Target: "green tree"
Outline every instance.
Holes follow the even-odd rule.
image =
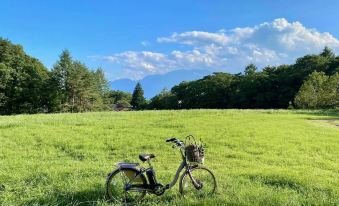
[[[129,103],[127,100],[118,100],[114,105],[114,109],[117,110],[129,110],[131,107],[130,101]]]
[[[320,56],[326,57],[329,58],[333,58],[331,59],[335,58],[335,54],[330,48],[326,46],[320,54]]]
[[[248,65],[245,67],[245,75],[254,75],[256,73],[257,69],[257,67],[253,64],[252,63]]]
[[[128,107],[132,106],[130,105],[132,97],[132,94],[131,94],[127,92],[115,90],[111,90],[113,91],[109,91],[107,95],[107,102],[110,108],[115,108],[115,107],[120,105],[122,107]]]
[[[66,96],[68,101],[66,101],[65,105],[66,111],[77,112],[95,111],[103,109],[103,97],[101,93],[103,89],[98,87],[98,80],[96,72],[92,72],[83,64],[77,61],[73,62],[72,70],[68,73],[67,80],[67,87],[68,87]]]
[[[339,73],[335,73],[334,75],[330,76],[326,85],[325,90],[327,91],[327,95],[324,96],[324,99],[325,107],[332,108],[339,108]]]
[[[73,61],[69,51],[64,49],[59,57],[59,59],[54,66],[51,72],[51,84],[54,86],[53,95],[56,99],[56,101],[58,105],[55,105],[55,110],[66,111],[68,109],[64,107],[68,105],[69,99],[70,87],[69,83],[73,68]]]
[[[12,44],[11,42],[0,38],[0,84],[1,82],[0,91],[0,114],[27,113],[46,112],[46,82],[48,78],[48,70],[36,59],[26,54],[21,46]]]
[[[148,108],[151,109],[177,109],[178,107],[178,102],[177,97],[168,90],[167,89],[163,89],[160,93],[152,98],[149,104]]]
[[[106,80],[104,72],[102,68],[97,68],[99,69],[95,70],[93,74],[94,74],[96,86],[100,94],[103,98],[107,95],[109,91],[108,84],[107,80]]]
[[[142,88],[140,83],[139,82],[137,83],[132,95],[131,106],[132,104],[133,108],[137,110],[144,109],[146,105],[146,101],[144,97],[144,92]]]
[[[219,72],[217,72],[210,75],[206,76],[201,79],[194,81],[187,82],[183,82],[176,86],[171,89],[172,94],[177,98],[176,101],[173,101],[174,104],[172,108],[183,108],[187,109],[192,108],[228,108],[231,104],[231,91],[232,85],[236,78],[236,77],[230,74]]]
[[[0,63],[0,108],[2,108],[6,106],[7,104],[8,98],[6,94],[6,90],[10,81],[11,81],[12,76],[11,74],[12,70],[9,67],[2,63]]]
[[[295,105],[299,108],[306,109],[325,109],[338,107],[339,78],[338,73],[330,77],[323,72],[313,72],[305,82],[304,82],[296,96],[294,101]]]
[[[103,110],[108,110],[112,109],[109,97],[109,91],[110,91],[107,80],[106,80],[104,72],[102,68],[97,68],[99,69],[95,70],[93,74],[94,74],[95,83],[101,99],[102,99],[102,103],[101,108]]]
[[[107,91],[107,83],[104,76],[102,69],[97,69],[96,71],[92,71],[79,61],[73,61],[69,51],[64,50],[60,56],[60,58],[55,65],[52,71],[51,85],[53,85],[55,89],[51,89],[51,96],[55,96],[57,101],[53,102],[57,102],[53,107],[55,111],[70,112],[77,112],[94,111],[106,109],[104,99],[106,95]]]

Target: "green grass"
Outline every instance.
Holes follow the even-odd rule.
[[[138,154],[151,152],[157,155],[153,163],[160,181],[165,184],[170,181],[180,162],[179,153],[164,142],[166,138],[175,136],[180,137],[190,134],[202,139],[207,145],[205,165],[214,171],[218,182],[218,195],[204,200],[184,199],[180,198],[177,185],[160,197],[148,195],[144,201],[146,205],[313,205],[339,205],[339,127],[332,123],[318,122],[319,119],[339,119],[339,114],[335,112],[325,112],[270,110],[191,110],[185,111],[106,112],[102,113],[1,116],[0,118],[0,185],[0,205],[106,205],[104,198],[104,185],[106,176],[113,168],[113,163],[121,161],[138,162]]]

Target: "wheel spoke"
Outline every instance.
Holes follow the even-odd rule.
[[[134,177],[136,173],[136,171],[132,169],[123,169],[119,171],[117,171],[112,175],[109,178],[107,184],[107,195],[109,199],[118,202],[126,204],[133,204],[142,199],[143,197],[146,193],[146,191],[139,190],[127,191],[125,189],[127,184],[136,184],[140,185],[147,184],[147,182],[144,176],[141,176],[137,178],[133,179],[132,177]]]
[[[190,197],[194,197],[199,198],[206,197],[211,195],[215,192],[216,186],[216,181],[214,176],[212,172],[206,168],[202,167],[198,167],[191,170],[190,175],[186,173],[181,181],[181,185],[180,190],[183,195]]]

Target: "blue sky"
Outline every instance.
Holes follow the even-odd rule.
[[[0,0],[0,36],[22,45],[27,53],[39,59],[49,68],[54,64],[62,50],[66,48],[70,50],[74,58],[83,62],[93,68],[103,67],[109,80],[125,78],[139,79],[152,74],[160,74],[179,69],[207,69],[214,71],[240,72],[247,63],[254,63],[259,66],[292,63],[298,55],[318,52],[327,45],[339,52],[339,11],[339,1],[268,0],[208,1],[190,0],[150,1],[76,0],[42,1],[34,0],[26,1]]]

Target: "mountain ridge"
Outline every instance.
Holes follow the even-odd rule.
[[[169,89],[183,81],[190,81],[199,79],[203,77],[212,73],[211,71],[202,69],[200,70],[178,70],[170,72],[163,74],[155,75],[151,75],[147,76],[140,80],[132,80],[127,78],[115,80],[109,82],[109,87],[114,90],[119,90],[132,93],[137,82],[141,82],[140,83],[144,91],[144,96],[149,99],[160,93],[162,89],[166,88]]]

